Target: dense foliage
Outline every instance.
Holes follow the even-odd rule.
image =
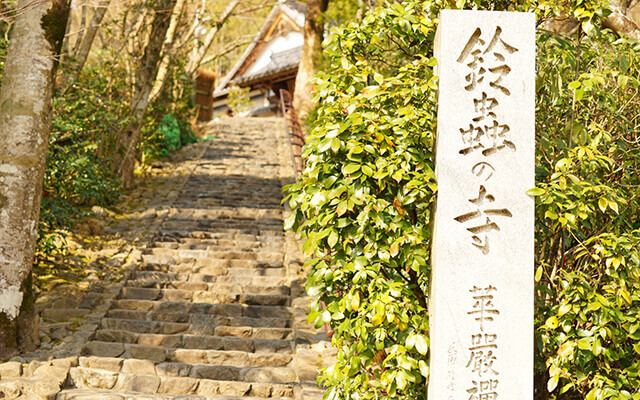
[[[598,28],[607,11],[602,1],[542,2],[422,1],[383,4],[367,13],[362,22],[334,30],[325,43],[331,67],[316,79],[319,105],[305,151],[307,167],[299,181],[287,188],[294,211],[285,225],[303,232],[311,270],[307,291],[321,300],[309,317],[319,326],[327,322],[335,332],[332,341],[339,350],[336,364],[326,370],[322,378],[329,387],[328,399],[425,399],[429,352],[427,301],[429,283],[430,207],[438,190],[434,180],[432,150],[436,122],[435,107],[437,84],[432,68],[436,63],[431,54],[438,12],[443,6],[536,11],[541,22],[558,14],[575,18],[575,33],[549,33],[540,28],[538,38],[537,115],[537,188],[529,192],[538,196],[536,232],[536,397],[562,399],[640,399],[640,348],[636,343],[640,336],[640,250],[639,187],[640,73],[640,46]]]
[[[41,211],[39,245],[41,251],[48,252],[55,249],[56,237],[72,226],[75,219],[82,215],[81,209],[92,205],[106,206],[116,201],[121,193],[119,183],[100,159],[98,153],[98,149],[102,136],[113,134],[121,124],[122,115],[126,115],[127,109],[121,98],[122,90],[107,77],[102,69],[90,69],[83,74],[81,81],[73,83],[65,92],[59,92],[54,100],[51,136],[46,168]]]
[[[39,232],[39,250],[45,254],[57,249],[63,241],[57,240],[71,230],[77,220],[88,213],[92,205],[109,206],[118,201],[123,193],[121,182],[109,165],[111,161],[107,148],[133,120],[131,105],[135,87],[130,71],[141,50],[140,44],[134,46],[116,41],[114,46],[105,46],[95,51],[95,58],[75,77],[76,60],[71,53],[63,61],[57,82],[52,117],[51,137],[46,169]],[[186,58],[184,52],[174,56],[162,90],[147,110],[143,123],[141,139],[138,145],[139,163],[150,162],[167,155],[183,146],[196,140],[189,122],[194,110],[191,98],[193,84],[184,69]],[[125,28],[127,21],[116,18],[103,26],[104,33],[121,41],[119,35]],[[123,53],[123,48],[130,48],[131,54]]]

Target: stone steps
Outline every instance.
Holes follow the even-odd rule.
[[[242,229],[226,227],[218,227],[204,226],[199,224],[175,223],[166,222],[162,224],[163,235],[166,235],[180,237],[192,237],[192,234],[210,230],[219,234],[226,234],[228,238],[237,235],[242,235],[263,237],[266,236],[278,236],[283,237],[284,233],[278,230],[258,227],[254,224],[250,227]]]
[[[153,265],[144,266],[145,270],[141,270],[133,271],[128,282],[137,281],[146,282],[150,281],[167,282],[196,282],[215,283],[222,286],[233,284],[251,286],[249,290],[253,290],[251,288],[288,287],[288,279],[281,277],[274,277],[231,275],[212,275],[199,273],[179,272],[168,272],[169,266]],[[183,269],[187,271],[194,269],[189,267],[174,267],[174,269]]]
[[[226,293],[272,295],[283,295],[287,296],[291,294],[291,288],[285,285],[275,286],[266,286],[246,284],[214,283],[199,281],[192,281],[169,279],[161,279],[157,276],[153,279],[146,279],[136,276],[136,279],[126,280],[124,288],[132,289],[134,288],[145,289],[168,290],[182,290],[194,292],[213,292]]]
[[[221,281],[226,276],[263,277],[284,277],[286,272],[282,263],[265,263],[252,261],[238,260],[222,260],[224,262],[219,262],[220,260],[212,260],[202,259],[197,264],[191,263],[174,264],[166,262],[158,263],[146,263],[138,268],[142,271],[153,271],[181,273],[194,273],[218,276],[217,281]],[[222,265],[237,265],[226,267]],[[267,286],[270,281],[264,281]],[[153,256],[157,258],[162,256]]]
[[[104,389],[103,395],[111,394],[124,395],[127,400],[131,394],[139,397],[132,397],[141,399],[146,398],[161,399],[163,395],[172,395],[187,396],[191,395],[206,396],[217,396],[215,398],[226,398],[236,396],[254,398],[291,398],[294,394],[294,386],[287,382],[265,382],[235,379],[215,379],[216,377],[229,378],[247,378],[256,377],[260,379],[271,376],[278,377],[282,380],[293,379],[292,371],[281,371],[277,369],[268,372],[263,369],[239,369],[231,367],[199,366],[191,366],[184,364],[167,363],[155,365],[135,360],[124,360],[120,363],[111,362],[110,369],[100,369],[82,366],[70,369],[69,380],[75,388],[89,390],[92,395],[97,395]],[[94,399],[97,397],[89,397],[85,400]],[[76,391],[65,391],[71,393]],[[61,398],[72,399],[68,397]]]
[[[106,357],[147,360],[157,363],[167,362],[193,365],[197,364],[234,367],[238,368],[247,367],[288,367],[292,360],[291,354],[263,352],[256,353],[234,350],[209,350],[197,349],[169,348],[162,346],[156,346],[132,344],[117,342],[103,342],[93,341],[87,344],[84,351],[86,356]]]
[[[188,248],[152,247],[143,250],[142,255],[165,255],[180,259],[194,259],[205,258],[241,260],[249,259],[252,260],[259,260],[270,261],[268,260],[280,261],[283,256],[282,251],[275,251],[267,249],[263,247],[249,247],[243,248],[239,246],[208,246],[204,249],[193,248],[196,244],[190,244]]]
[[[100,329],[95,332],[94,340],[98,342],[114,342],[126,344],[132,344],[156,346],[161,346],[167,349],[177,348],[186,349],[190,349],[242,351],[252,353],[260,353],[269,352],[281,354],[292,354],[292,340],[276,339],[261,339],[232,336],[203,335],[175,334],[171,335],[161,334],[144,334],[119,330]]]
[[[287,287],[286,280],[276,280],[271,277],[267,279],[262,278],[262,284],[251,283],[256,277],[246,276],[225,275],[221,276],[217,275],[210,275],[198,273],[187,273],[165,272],[163,270],[168,270],[168,266],[161,266],[157,265],[145,267],[146,270],[139,270],[131,272],[130,281],[138,280],[141,281],[155,281],[164,282],[168,281],[175,282],[195,282],[216,283],[220,285],[231,284],[237,284],[255,287],[278,287],[283,286]],[[281,284],[277,285],[273,285],[274,282]],[[262,277],[257,277],[259,279]]]
[[[333,356],[326,336],[305,324],[309,301],[301,298],[299,267],[291,262],[301,258],[293,248],[295,240],[283,233],[282,182],[286,181],[288,143],[284,131],[276,130],[272,120],[234,120],[220,124],[214,142],[196,144],[198,159],[191,161],[178,153],[172,162],[181,164],[176,169],[180,173],[164,183],[159,180],[140,194],[149,200],[133,212],[129,220],[116,221],[111,228],[122,235],[137,232],[142,218],[149,227],[143,241],[133,244],[124,278],[116,284],[98,314],[92,306],[81,312],[70,310],[42,313],[52,324],[44,324],[53,331],[62,325],[71,331],[78,318],[91,319],[91,329],[76,333],[87,335],[74,352],[75,360],[66,367],[65,386],[57,389],[57,400],[278,400],[320,400],[323,392],[315,382],[318,367],[326,367]],[[15,377],[31,382],[33,373]],[[166,184],[163,194],[156,194],[156,188]],[[18,363],[25,372],[37,369]]]
[[[248,259],[250,258],[240,259],[217,259],[212,257],[184,258],[167,255],[142,254],[142,260],[145,265],[141,265],[141,270],[152,270],[158,266],[178,267],[185,266],[193,268],[200,267],[209,267],[213,269],[211,274],[216,275],[226,275],[230,272],[225,272],[224,268],[243,268],[266,269],[283,268],[283,259],[268,260]],[[190,272],[198,272],[194,270]]]
[[[121,392],[117,393],[110,391],[102,391],[90,389],[88,390],[66,390],[57,394],[56,400],[256,400],[265,398],[263,397],[229,396],[211,396],[189,395],[153,395],[130,393]]]
[[[175,215],[165,222],[167,227],[176,224],[185,224],[194,225],[196,224],[209,227],[225,229],[244,229],[248,228],[253,229],[257,228],[273,230],[277,230],[282,226],[283,220],[281,215],[275,218],[271,218],[260,215],[245,213],[244,217],[232,216],[221,217],[213,215],[207,215],[203,214],[197,217],[190,213],[184,213]]]
[[[265,243],[257,241],[235,241],[220,239],[203,240],[195,239],[187,243],[183,239],[179,241],[158,241],[151,244],[150,247],[157,249],[188,250],[215,251],[238,251],[255,252],[260,251],[283,252],[283,243]]]
[[[194,302],[214,304],[234,304],[253,305],[276,306],[287,306],[289,302],[289,295],[273,294],[268,294],[236,293],[223,290],[219,291],[203,290],[160,289],[141,287],[123,287],[117,299],[126,299],[175,302]]]
[[[148,333],[171,334],[197,332],[202,335],[206,332],[220,332],[224,329],[240,329],[242,333],[248,329],[282,329],[291,327],[291,320],[280,318],[260,318],[213,316],[206,314],[190,314],[186,316],[180,313],[170,314],[164,314],[144,315],[143,312],[127,310],[111,310],[108,315],[108,319],[102,324],[100,329],[107,330],[117,330],[134,333]]]
[[[196,323],[184,323],[157,321],[126,319],[103,318],[99,329],[115,330],[134,333],[155,334],[194,334],[210,336],[233,336],[258,339],[284,340],[291,334],[292,330],[288,328],[265,327],[235,326],[230,323],[229,325],[215,325],[207,323],[210,321],[215,322],[219,322],[219,320],[209,319],[203,313],[203,317]]]
[[[152,312],[156,312],[164,314],[178,313],[189,314],[209,314],[222,316],[235,317],[262,318],[274,318],[285,319],[293,317],[288,307],[276,306],[244,305],[236,304],[219,304],[184,302],[164,302],[145,300],[119,299],[112,302],[111,310],[132,310]]]
[[[164,256],[168,261],[165,263],[179,263],[183,260],[196,260],[203,259],[220,261],[225,260],[244,260],[270,262],[282,261],[284,255],[280,252],[266,252],[262,251],[258,252],[248,251],[214,251],[192,250],[178,250],[160,248],[146,249],[142,252],[144,262],[158,262],[149,260],[153,260],[155,255],[162,259]]]
[[[188,230],[188,231],[179,229],[173,230],[169,230],[165,228],[163,231],[159,232],[158,236],[154,239],[155,241],[174,240],[194,241],[195,240],[205,240],[204,244],[208,240],[227,240],[232,241],[236,240],[256,242],[266,243],[275,242],[280,242],[284,241],[284,235],[279,232],[272,234],[247,234],[239,232],[227,231],[228,232],[197,230]]]
[[[148,264],[140,267],[141,268],[133,273],[140,274],[162,274],[157,276],[161,278],[167,277],[167,279],[172,280],[171,276],[175,276],[177,281],[200,281],[212,283],[215,282],[222,284],[237,284],[255,286],[281,286],[289,284],[289,279],[283,276],[273,276],[277,274],[269,274],[265,276],[247,275],[216,275],[215,272],[225,272],[225,270],[218,267],[213,267],[199,266],[195,267],[190,265],[174,266],[154,264]]]

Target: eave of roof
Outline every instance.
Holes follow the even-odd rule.
[[[246,85],[265,80],[268,80],[268,78],[277,76],[282,74],[286,72],[292,72],[298,70],[298,63],[287,65],[281,67],[260,73],[236,79],[230,82],[237,85]]]

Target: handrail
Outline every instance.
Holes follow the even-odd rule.
[[[292,160],[294,171],[296,181],[304,168],[304,161],[302,157],[302,148],[305,144],[305,138],[294,107],[293,107],[290,93],[284,89],[280,89],[280,99],[281,107],[286,123],[292,148]]]

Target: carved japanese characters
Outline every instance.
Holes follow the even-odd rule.
[[[535,21],[533,15],[524,13],[443,10],[435,43],[439,77],[438,128],[435,152],[438,195],[435,210],[432,249],[432,281],[429,310],[431,342],[429,398],[451,400],[533,399],[533,201],[525,192],[534,186],[534,87]]]

